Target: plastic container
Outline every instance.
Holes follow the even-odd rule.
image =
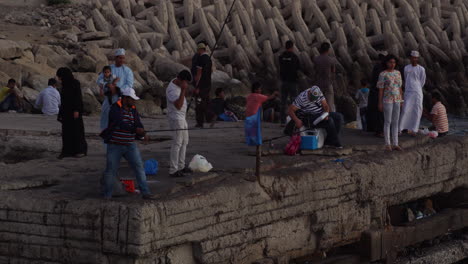
[[[147,175],[156,175],[158,171],[159,167],[159,166],[158,162],[154,159],[150,159],[146,161],[145,160],[144,167],[146,176]]]
[[[300,149],[303,150],[314,150],[318,149],[318,135],[304,135],[306,136],[301,136],[301,140]]]
[[[135,191],[135,184],[133,179],[120,179],[120,180],[125,187],[125,190],[130,193],[134,193]]]
[[[301,144],[300,148],[304,150],[311,150],[320,149],[323,147],[325,140],[327,136],[326,130],[322,128],[316,128],[318,129],[314,129],[303,132],[301,132]]]

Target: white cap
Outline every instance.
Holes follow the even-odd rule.
[[[124,90],[123,89],[122,95],[125,96],[131,97],[131,98],[135,100],[139,100],[140,98],[137,96],[136,95],[135,90],[132,88],[128,88]]]
[[[119,48],[121,49],[117,49],[114,54],[116,56],[114,57],[120,56],[124,56],[125,54],[125,49]]]
[[[411,51],[411,54],[409,54],[413,57],[420,57],[420,53],[417,51]]]

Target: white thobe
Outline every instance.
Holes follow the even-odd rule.
[[[426,79],[426,75],[424,67],[419,65],[415,66],[411,65],[407,65],[404,69],[405,86],[404,101],[402,113],[400,120],[400,131],[407,129],[408,130],[414,132],[418,132],[423,109],[423,87],[425,83]]]
[[[119,78],[119,80],[117,83],[117,87],[119,87],[122,92],[126,89],[131,88],[133,89],[134,81],[134,76],[132,70],[128,67],[124,65],[118,67],[113,64],[109,67],[111,67],[112,74]],[[108,117],[111,105],[108,100],[104,100],[102,106],[101,119],[100,123],[101,131],[108,127],[108,121],[109,117]],[[98,78],[97,83],[98,85],[103,83],[103,74],[101,73]],[[114,95],[112,100],[114,104],[118,99],[118,96]]]

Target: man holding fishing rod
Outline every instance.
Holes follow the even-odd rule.
[[[192,73],[194,76],[194,82],[195,90],[194,94],[196,98],[196,128],[202,128],[205,121],[209,122],[208,111],[208,107],[210,96],[211,85],[212,63],[211,57],[208,53],[206,49],[206,44],[202,42],[197,45],[198,51],[194,56],[192,60]]]

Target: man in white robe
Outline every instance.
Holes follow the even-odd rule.
[[[410,57],[411,64],[406,66],[404,69],[405,86],[404,101],[402,113],[400,120],[400,131],[407,130],[409,134],[413,135],[418,132],[423,109],[423,89],[426,79],[425,68],[418,64],[420,55],[418,51],[412,51]]]
[[[132,71],[129,67],[125,66],[125,53],[126,53],[124,49],[117,49],[114,54],[115,56],[115,64],[110,65],[112,74],[119,78],[119,80],[116,85],[122,92],[127,89],[133,89],[134,83],[134,76]],[[109,114],[110,110],[112,104],[109,103],[108,100],[104,100],[102,105],[102,109],[100,125],[101,131],[108,127]],[[99,85],[103,84],[104,77],[102,72],[98,77],[97,84]],[[117,102],[120,96],[116,95],[113,95],[112,102],[113,103]]]

